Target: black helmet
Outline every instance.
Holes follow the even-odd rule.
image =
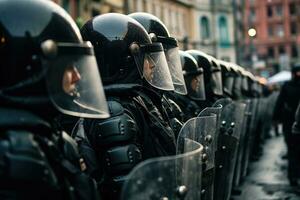
[[[178,44],[175,38],[171,37],[166,27],[160,19],[153,15],[148,13],[140,12],[136,12],[138,13],[133,13],[128,15],[139,22],[146,30],[150,35],[152,42],[159,42],[163,45],[165,52],[166,57],[171,75],[174,87],[175,92],[183,95],[187,94],[187,91],[181,68],[182,69],[180,61]]]
[[[203,67],[204,71],[204,77],[206,93],[210,96],[217,95],[223,95],[222,80],[221,69],[219,64],[217,60],[211,56],[205,53],[198,50],[188,50],[187,52],[193,56],[196,60],[199,66]]]
[[[234,81],[234,76],[231,66],[230,68],[230,63],[229,63],[225,61],[219,60],[220,68],[221,66],[222,78],[223,90],[224,94],[229,95],[227,96],[232,97],[232,92]]]
[[[50,98],[57,109],[66,114],[82,117],[98,117],[96,118],[108,117],[106,102],[101,81],[99,75],[93,49],[90,43],[83,42],[79,30],[74,22],[68,14],[61,8],[51,1],[15,0],[0,0],[0,7],[0,101],[5,105],[31,109],[37,109],[41,106],[49,108],[48,103]],[[44,111],[38,110],[37,114],[41,114]]]
[[[90,20],[83,26],[81,30],[84,40],[91,41],[94,46],[97,60],[104,84],[123,83],[140,83],[144,79],[154,87],[163,90],[174,90],[174,89],[164,53],[161,43],[152,43],[150,37],[144,28],[135,20],[123,14],[111,13],[107,13],[96,17]]]
[[[203,70],[202,68],[198,66],[197,62],[191,55],[186,52],[180,50],[179,53],[183,72],[186,86],[187,86],[188,94],[187,94],[191,99],[198,100],[205,100],[205,90],[203,74]]]

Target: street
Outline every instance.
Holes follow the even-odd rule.
[[[282,136],[279,137],[273,137],[266,141],[262,157],[257,161],[250,164],[249,174],[246,178],[241,187],[242,193],[238,196],[233,196],[232,199],[237,200],[300,200],[300,188],[294,188],[289,185],[287,177],[287,159],[282,159],[282,155],[286,155],[286,147]]]

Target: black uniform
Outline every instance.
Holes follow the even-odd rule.
[[[61,129],[54,119],[59,114],[58,110],[65,114],[76,116],[96,117],[101,118],[109,116],[101,82],[93,49],[90,43],[83,42],[79,31],[71,17],[61,8],[51,1],[37,1],[3,0],[0,4],[0,138],[0,199],[42,199],[87,200],[98,199],[98,195],[95,182],[84,174],[86,166],[78,151],[76,142]],[[89,100],[90,95],[96,97],[100,100],[96,103]],[[95,84],[95,88],[85,87]],[[95,74],[99,79],[93,79]]]
[[[151,14],[142,12],[138,12],[128,15],[139,22],[146,30],[151,36],[152,42],[158,42],[162,43],[164,50],[169,69],[174,87],[174,91],[162,91],[162,104],[166,111],[170,122],[171,127],[176,135],[177,136],[182,126],[184,114],[182,111],[182,109],[177,103],[175,96],[178,95],[187,95],[187,90],[182,72],[182,68],[180,60],[178,44],[176,39],[170,36],[169,32],[163,22],[155,16]]]
[[[62,199],[83,200],[98,199],[98,196],[95,182],[82,172],[85,170],[85,164],[77,149],[77,145],[74,140],[64,132],[56,130],[54,133],[49,123],[31,112],[13,108],[2,108],[0,110],[1,116],[10,116],[9,118],[1,117],[0,124],[1,135],[0,138],[0,192],[0,199]]]
[[[115,199],[119,198],[123,181],[131,170],[137,163],[148,158],[160,156],[174,155],[176,153],[174,133],[170,127],[168,116],[162,105],[162,95],[153,90],[156,88],[167,91],[174,89],[167,65],[163,65],[165,57],[161,43],[152,43],[148,34],[142,26],[135,20],[125,15],[111,13],[98,16],[86,23],[81,30],[83,35],[84,39],[89,40],[94,44],[100,71],[105,87],[111,118],[104,120],[85,120],[84,125],[84,134],[80,143],[81,151],[84,155],[89,169],[91,169],[88,173],[98,181],[101,196],[105,199]],[[146,75],[150,62],[156,63],[154,69],[158,71],[152,71],[150,76]]]

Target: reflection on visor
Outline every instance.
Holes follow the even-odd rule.
[[[174,89],[175,92],[182,95],[186,95],[187,94],[187,90],[184,79],[182,71],[182,69],[179,52],[179,48],[177,47],[176,47],[168,50],[167,49],[166,55],[167,61],[171,75],[172,81],[173,81]]]

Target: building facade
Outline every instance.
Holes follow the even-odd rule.
[[[300,18],[300,0],[245,0],[245,16],[244,21],[246,29],[245,30],[245,45],[249,47],[246,50],[246,58],[251,58],[252,63],[259,62],[257,63],[262,63],[266,66],[257,66],[260,67],[266,67],[266,70],[273,71],[279,71],[285,69],[289,69],[293,63],[299,62],[299,52],[300,38],[299,34]],[[247,29],[251,28],[254,28],[257,33],[254,38],[250,38],[247,33]]]
[[[236,62],[235,42],[234,31],[234,24],[233,5],[231,0],[198,0],[194,2],[194,6],[191,12],[193,13],[193,25],[195,28],[193,33],[192,42],[194,48],[199,49],[209,54],[214,56],[219,59],[228,61],[232,62]]]
[[[112,12],[124,13],[125,14],[136,12],[147,12],[156,16],[161,19],[168,29],[171,35],[179,41],[179,45],[181,49],[197,49],[224,60],[234,62],[236,61],[234,41],[234,24],[233,5],[231,0],[52,0],[54,1],[66,9],[76,21],[79,27],[89,19],[94,16],[105,13]]]
[[[72,17],[76,22],[79,27],[81,26],[88,20],[95,16],[106,13],[113,12],[122,13],[126,13],[126,9],[125,2],[124,0],[51,0],[63,7]]]
[[[245,0],[233,0],[233,7],[234,13],[233,11],[234,21],[234,40],[236,55],[236,63],[240,65],[245,67],[249,67],[249,64],[246,62],[244,62],[244,55],[245,47],[244,43],[245,37],[244,33],[245,28],[244,23],[244,16]]]
[[[145,12],[150,13],[154,15],[160,19],[165,24],[169,31],[171,35],[177,39],[181,48],[184,49],[190,48],[190,41],[193,37],[194,30],[193,21],[193,16],[191,12],[193,5],[194,0],[127,0],[128,9],[128,13],[139,12]]]

